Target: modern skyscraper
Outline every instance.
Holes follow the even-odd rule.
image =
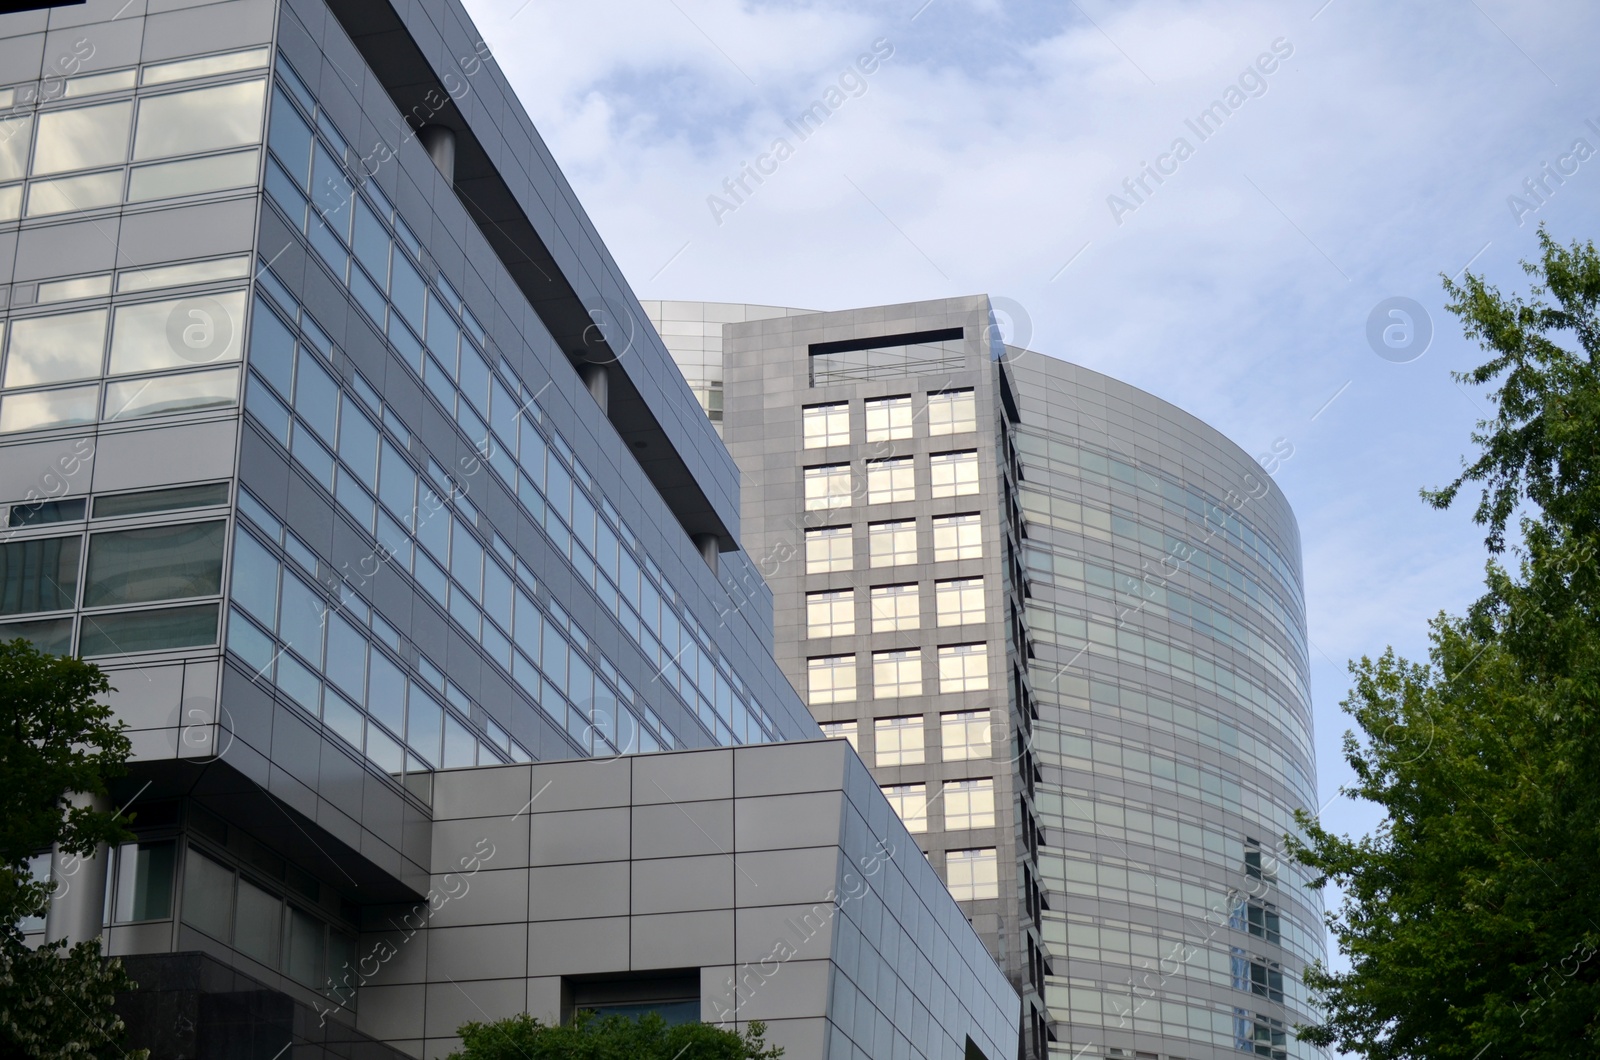
[[[858,762],[826,742],[772,656],[771,598],[741,547],[738,474],[460,4],[452,0],[88,0],[0,18],[0,291],[5,347],[0,372],[0,634],[94,659],[108,671],[135,749],[131,775],[113,791],[138,838],[85,864],[40,855],[62,886],[40,930],[75,940],[101,934],[143,987],[123,1002],[136,1041],[168,1055],[440,1056],[465,1020],[646,1008],[729,1023],[766,1018],[791,1057],[1000,1057],[1010,1052],[1018,1000]]]
[[[1022,1056],[1206,1058],[1245,1053],[1275,1058],[1316,1056],[1291,1034],[1310,1015],[1300,972],[1323,953],[1320,902],[1278,850],[1295,808],[1316,806],[1298,528],[1269,472],[1292,448],[1255,460],[1194,417],[1144,392],[1055,358],[1004,345],[987,297],[972,297],[826,313],[766,306],[661,301],[643,303],[744,472],[743,539],[774,592],[779,659],[826,732],[852,741],[1025,1000]]]

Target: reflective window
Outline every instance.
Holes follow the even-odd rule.
[[[251,150],[223,155],[184,160],[133,168],[130,177],[127,196],[129,203],[204,193],[254,185],[258,170],[258,151]]]
[[[244,879],[239,879],[237,893],[237,916],[235,922],[234,945],[239,951],[269,967],[277,967],[281,928],[282,903],[278,897]]]
[[[936,436],[975,431],[976,425],[974,389],[964,389],[931,393],[928,397],[928,417],[930,434]]]
[[[939,686],[941,692],[980,691],[988,688],[987,646],[981,643],[938,647]]]
[[[189,367],[240,359],[245,292],[236,291],[213,295],[119,306],[113,323],[109,374],[114,375]]]
[[[170,841],[121,844],[116,853],[113,910],[113,923],[125,923],[165,919],[170,916],[175,868],[175,844]]]
[[[873,587],[870,592],[872,632],[880,632],[917,629],[920,623],[919,602],[919,588],[917,583]]]
[[[984,584],[982,578],[973,578],[935,582],[935,590],[938,626],[977,624],[983,622],[985,617]]]
[[[933,530],[934,560],[938,562],[982,558],[981,516],[977,513],[935,517],[932,521]]]
[[[131,100],[111,104],[43,112],[38,115],[38,132],[32,171],[35,175],[48,174],[123,163],[127,156],[129,127],[132,110]]]
[[[804,468],[804,497],[806,510],[830,509],[849,506],[851,502],[851,469],[849,464],[840,464]]]
[[[92,209],[121,203],[123,173],[119,170],[34,182],[29,186],[27,212],[29,217]]]
[[[68,537],[37,538],[0,543],[0,614],[7,615],[67,609],[74,606],[78,578],[81,548],[81,534]]]
[[[103,297],[111,294],[110,274],[100,274],[38,284],[37,300],[40,304],[96,297]]]
[[[998,898],[997,852],[995,848],[969,850],[952,850],[946,852],[946,880],[949,891],[959,902]]]
[[[4,381],[7,388],[96,377],[100,375],[103,361],[107,316],[105,309],[92,311],[12,320],[10,327],[10,339]]]
[[[5,433],[76,425],[95,422],[99,396],[99,385],[67,389],[7,395],[0,403],[0,433]]]
[[[979,489],[979,481],[977,455],[975,451],[935,454],[930,457],[931,487],[932,496],[936,498],[966,495],[977,493]]]
[[[239,372],[237,368],[133,380],[107,385],[103,418],[107,420],[124,420],[147,416],[230,406],[237,402]]]
[[[0,181],[18,180],[26,175],[27,154],[31,139],[32,116],[0,120]]]
[[[874,652],[873,661],[874,695],[876,699],[883,699],[919,695],[922,691],[922,670],[920,648],[894,651]]]
[[[870,565],[876,567],[915,563],[917,558],[916,520],[905,520],[869,524],[868,530]]]
[[[887,800],[909,832],[920,833],[927,831],[927,803],[925,782],[899,785],[885,785],[880,788]]]
[[[845,526],[805,530],[805,556],[807,573],[822,573],[851,570],[853,565],[853,527]]]
[[[234,875],[231,869],[201,854],[191,846],[185,852],[182,912],[182,921],[225,943],[230,938],[234,895]]]
[[[206,605],[128,612],[103,613],[83,616],[80,637],[80,654],[87,657],[210,645],[216,643],[218,607],[215,603]]]
[[[855,603],[853,590],[845,590],[807,593],[806,598],[807,636],[813,638],[852,635],[855,631],[854,613]]]
[[[872,442],[912,438],[913,433],[913,421],[911,399],[909,395],[866,400],[864,404],[867,442]]]
[[[826,722],[820,723],[821,731],[826,738],[847,740],[854,749],[859,753],[858,733],[858,725],[856,721],[841,721],[839,722]]]
[[[164,511],[214,506],[228,503],[229,484],[224,482],[178,487],[96,497],[94,504],[94,518],[100,519]]]
[[[941,736],[943,760],[947,762],[989,758],[991,753],[991,716],[988,710],[945,713],[941,715]]]
[[[944,781],[942,797],[945,829],[951,830],[993,827],[995,823],[994,802],[994,784],[991,778]]]
[[[873,504],[910,501],[915,499],[915,477],[914,458],[906,457],[867,461],[867,502]]]
[[[291,905],[288,909],[288,920],[286,936],[287,950],[283,967],[290,977],[305,986],[314,987],[323,985],[324,949],[325,928],[321,921]]]
[[[123,271],[118,279],[118,291],[124,293],[243,277],[249,274],[249,259],[246,255],[226,258]]]
[[[258,80],[145,98],[141,101],[134,145],[134,158],[138,160],[208,151],[259,143],[266,81]]]
[[[220,521],[142,528],[91,535],[83,606],[93,607],[154,601],[215,594],[220,591],[222,554],[226,523]]]
[[[803,442],[805,449],[849,444],[849,403],[833,404],[804,407],[802,413]]]
[[[229,53],[182,60],[144,67],[142,79],[144,85],[151,85],[191,79],[257,68],[268,65],[270,50],[264,47]]]
[[[875,752],[875,764],[880,767],[888,766],[924,764],[924,722],[921,716],[901,717],[879,718],[874,720]]]
[[[812,658],[807,660],[808,682],[808,703],[820,704],[850,701],[856,699],[856,660],[854,655]]]

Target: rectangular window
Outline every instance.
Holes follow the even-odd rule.
[[[119,306],[113,323],[109,374],[114,375],[192,367],[239,360],[245,304],[245,291]]]
[[[130,203],[198,194],[253,185],[258,171],[258,150],[248,151],[136,167],[131,172],[127,197]]]
[[[851,503],[851,468],[849,464],[840,464],[804,468],[804,497],[806,510],[815,510],[848,507]]]
[[[868,524],[870,566],[875,567],[891,566],[915,563],[917,559],[916,520],[906,520]]]
[[[928,398],[929,435],[937,436],[969,432],[976,430],[976,423],[974,390],[970,388],[930,393]]]
[[[217,637],[218,606],[214,603],[205,605],[130,612],[101,613],[83,616],[79,643],[80,654],[85,657],[214,645]]]
[[[969,495],[979,492],[979,481],[977,455],[975,451],[941,453],[930,456],[931,495],[936,498]]]
[[[8,542],[0,546],[0,616],[67,609],[74,606],[80,564],[81,535],[67,537],[39,538]]]
[[[979,778],[962,780],[947,780],[943,787],[944,824],[946,830],[955,830],[994,827],[995,823],[994,802],[994,786],[992,778]]]
[[[97,414],[100,389],[98,385],[57,390],[10,394],[0,401],[0,434],[76,425],[95,422]]]
[[[867,502],[873,504],[902,502],[915,500],[915,476],[914,457],[906,457],[867,461]]]
[[[185,854],[182,918],[184,922],[223,942],[230,941],[234,895],[234,875],[231,869],[201,854],[191,846]]]
[[[875,750],[875,762],[876,766],[916,765],[924,763],[924,722],[921,716],[879,718],[874,720]]]
[[[858,733],[858,723],[854,721],[820,722],[821,731],[826,738],[833,739],[845,739],[859,754]]]
[[[234,944],[239,951],[270,968],[277,968],[280,946],[282,903],[278,897],[244,879],[238,881]]]
[[[170,918],[175,860],[175,844],[170,841],[123,844],[117,849],[113,923],[127,923]]]
[[[68,522],[82,521],[85,516],[86,503],[82,498],[73,500],[24,502],[10,506],[6,518],[0,521],[0,525],[15,529],[27,526],[37,526]]]
[[[853,528],[848,526],[805,530],[806,570],[807,574],[847,571],[853,567]]]
[[[143,98],[141,102],[134,141],[134,159],[139,160],[198,153],[253,144],[260,142],[266,81],[256,80]]]
[[[960,901],[991,899],[998,898],[997,853],[995,848],[968,850],[951,850],[946,852],[946,866],[947,886],[953,897]]]
[[[113,421],[229,407],[237,403],[239,371],[236,367],[216,371],[187,373],[178,375],[138,379],[109,384],[106,389],[103,419]]]
[[[853,590],[845,590],[808,593],[806,597],[807,619],[807,637],[814,638],[852,635],[855,631],[855,603]]]
[[[911,400],[910,395],[865,400],[866,442],[873,442],[912,438],[913,424]]]
[[[873,587],[870,591],[872,629],[873,633],[900,630],[913,630],[918,628],[920,623],[919,602],[919,588],[917,583]]]
[[[143,528],[96,534],[91,537],[84,601],[85,608],[211,595],[220,592],[222,554],[226,523],[218,521]]]
[[[941,693],[969,691],[980,691],[988,688],[987,645],[981,643],[938,647],[939,684]]]
[[[13,320],[10,327],[10,341],[3,384],[9,388],[97,377],[102,371],[107,319],[104,308],[91,311]]]
[[[982,558],[981,516],[977,513],[935,517],[932,521],[933,530],[934,562],[940,562]]]
[[[57,173],[100,166],[117,165],[125,161],[128,150],[128,136],[132,107],[131,100],[106,105],[47,111],[38,116],[38,133],[32,170],[33,175]]]
[[[248,275],[250,266],[248,255],[207,261],[186,263],[136,270],[126,270],[118,277],[118,291],[124,293],[210,282],[223,279],[242,278]]]
[[[122,196],[122,170],[117,170],[33,182],[28,189],[27,216],[32,217],[82,210],[86,210],[120,203]]]
[[[938,626],[955,626],[983,623],[985,615],[984,585],[982,577],[935,582],[935,589]]]
[[[287,950],[285,968],[290,977],[305,986],[314,988],[324,985],[325,928],[323,922],[311,915],[291,906],[288,910]]]
[[[965,367],[965,346],[962,327],[922,332],[811,344],[809,348],[812,387],[820,387],[883,378],[958,370]]]
[[[31,127],[33,119],[31,115],[0,121],[0,181],[11,181],[20,179],[26,175],[28,149],[32,140]]]
[[[927,831],[927,803],[925,782],[899,785],[883,785],[881,790],[896,814],[909,832],[920,833]]]
[[[849,445],[849,407],[848,402],[804,407],[802,411],[803,442],[805,449]]]
[[[807,660],[808,678],[808,702],[813,705],[849,701],[856,699],[856,659],[854,655],[812,658]]]
[[[922,691],[922,669],[920,648],[896,651],[874,652],[873,660],[874,695],[876,699],[884,699],[920,695]]]
[[[987,759],[991,754],[991,713],[987,710],[946,713],[941,715],[941,733],[943,760],[947,762],[964,760]]]

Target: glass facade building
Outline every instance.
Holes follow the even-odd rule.
[[[1319,899],[1279,847],[1297,808],[1317,805],[1299,542],[1294,516],[1264,466],[1190,414],[1139,390],[1058,359],[1004,345],[985,297],[825,313],[765,306],[648,301],[643,304],[707,405],[721,408],[720,431],[745,473],[745,540],[776,594],[779,659],[829,736],[850,740],[1025,1000],[1020,1056],[1197,1059],[1245,1054],[1279,1058],[1317,1055],[1292,1037],[1295,1023],[1311,1021],[1301,971],[1324,953]]]

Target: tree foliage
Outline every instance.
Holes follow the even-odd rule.
[[[779,1060],[784,1050],[764,1045],[765,1025],[753,1020],[743,1034],[700,1022],[668,1026],[659,1014],[649,1013],[636,1020],[616,1015],[601,1017],[581,1011],[570,1026],[547,1025],[525,1013],[489,1023],[469,1022],[459,1029],[463,1048],[451,1054],[450,1060],[680,1060]]]
[[[93,854],[98,844],[117,841],[128,834],[115,814],[69,803],[69,793],[106,794],[108,780],[122,772],[131,747],[102,697],[110,685],[99,668],[76,659],[45,655],[21,639],[0,644],[0,1054],[39,1057],[133,1057],[119,1045],[124,1028],[112,1009],[115,993],[133,986],[117,961],[102,961],[98,940],[68,947],[59,939],[30,950],[18,923],[25,917],[43,915],[50,899],[53,882],[33,880],[29,859],[54,845],[79,857]]]

